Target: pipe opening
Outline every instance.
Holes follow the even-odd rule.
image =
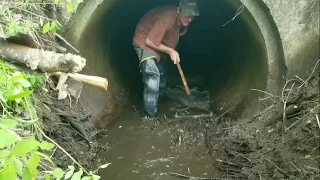
[[[257,89],[264,90],[266,86],[268,73],[268,67],[266,49],[263,37],[257,24],[246,8],[236,18],[225,25],[224,24],[233,18],[241,5],[240,1],[208,0],[199,0],[200,15],[191,24],[186,35],[181,37],[177,48],[181,58],[181,65],[190,87],[197,87],[209,90],[212,112],[221,113],[232,107],[234,113],[241,114],[246,111],[252,111],[260,94],[250,89]],[[132,47],[132,39],[135,28],[140,18],[150,9],[159,5],[179,4],[171,0],[154,1],[142,0],[125,0],[121,1],[106,1],[100,5],[89,22],[80,42],[81,52],[88,62],[85,71],[92,74],[107,77],[110,82],[109,91],[103,95],[104,99],[96,99],[92,96],[90,100],[97,112],[101,111],[108,116],[116,117],[120,112],[122,107],[129,102],[130,97],[142,93],[142,80],[138,65],[138,59]],[[181,79],[176,66],[169,62],[169,86],[182,85]],[[104,93],[88,88],[84,90],[96,93]],[[99,104],[107,103],[106,108],[102,110]]]

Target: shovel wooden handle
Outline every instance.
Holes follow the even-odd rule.
[[[67,73],[69,76],[73,78],[89,85],[93,86],[107,90],[108,88],[108,80],[106,78],[95,76],[86,75],[82,74],[74,73]],[[59,76],[63,73],[61,72],[51,72],[51,74],[58,76]]]
[[[188,95],[192,94],[190,93],[190,89],[189,88],[185,77],[179,62],[175,63],[177,64],[178,70],[180,74],[184,87],[186,91],[187,95]]]

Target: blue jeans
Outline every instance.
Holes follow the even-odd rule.
[[[158,107],[158,103],[159,97],[160,97],[164,95],[164,91],[167,84],[167,58],[162,58],[158,63],[157,60],[152,53],[142,49],[136,45],[134,43],[133,45],[139,58],[140,71],[142,74],[144,86],[143,94],[144,112],[146,116],[151,117],[155,117],[156,114],[158,110],[157,105]]]

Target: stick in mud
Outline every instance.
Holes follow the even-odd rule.
[[[193,180],[220,180],[220,178],[205,178],[190,176],[177,173],[169,172],[168,174],[170,175],[179,177],[188,179]]]
[[[218,162],[219,162],[230,165],[237,167],[242,167],[238,165],[230,162],[225,161],[218,159],[215,160]]]
[[[178,119],[179,117],[179,119],[184,118],[191,118],[195,119],[200,118],[208,118],[213,117],[213,113],[209,113],[211,114],[207,114],[195,115],[184,115],[180,116],[178,115],[173,116]]]
[[[317,114],[315,114],[317,122],[319,128],[320,130],[320,123],[319,118]]]
[[[285,101],[284,100],[284,105],[283,109],[284,107],[283,112],[283,122],[285,122],[286,118],[286,106],[288,99],[293,87],[294,87],[295,83],[293,83],[290,89]]]
[[[285,173],[284,170],[283,170],[278,166],[271,161],[267,158],[265,159],[274,166],[277,168],[275,169],[277,169],[283,174],[287,177],[290,178],[290,176]]]

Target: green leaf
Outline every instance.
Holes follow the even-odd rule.
[[[15,80],[17,80],[22,77],[23,77],[21,72],[20,71],[16,71],[12,73],[13,78],[14,77],[19,77]]]
[[[56,23],[57,22],[53,21],[52,20],[50,29],[51,31],[54,30],[56,27]]]
[[[6,101],[4,97],[2,92],[0,90],[0,101],[4,102],[5,104],[6,102]]]
[[[97,175],[93,175],[93,179],[95,180],[99,180],[101,177]]]
[[[56,28],[59,30],[60,30],[62,25],[61,25],[59,21],[55,20],[56,24]]]
[[[74,169],[72,169],[70,170],[66,173],[64,178],[65,180],[70,178],[73,174],[74,173]]]
[[[307,159],[311,158],[311,155],[306,155],[305,158]]]
[[[7,131],[0,129],[0,149],[1,149],[13,144],[14,143],[18,140],[17,137],[18,136],[14,136],[16,135],[10,133]]]
[[[81,168],[78,172],[74,173],[74,174],[71,179],[72,180],[81,180],[81,177],[83,173],[83,171]]]
[[[43,85],[44,84],[41,76],[40,76],[36,74],[36,75],[28,77],[28,81],[31,83],[32,87],[36,87],[38,84]]]
[[[16,26],[15,27],[15,32],[16,34],[20,33],[24,33],[24,28],[22,26],[18,25]]]
[[[33,90],[29,90],[31,91],[25,91],[17,94],[11,95],[8,96],[8,100],[15,100],[28,96],[33,93]]]
[[[62,178],[64,174],[64,171],[62,169],[58,168],[56,168],[55,170],[54,168],[53,175],[54,177],[58,179]]]
[[[23,166],[20,160],[14,157],[13,160],[13,164],[17,173],[21,176],[22,176],[23,170]]]
[[[53,165],[54,165],[53,161],[46,155],[40,152],[36,151],[33,153],[37,154],[47,160]]]
[[[24,139],[18,143],[17,144],[12,150],[12,154],[15,156],[24,156],[28,153],[36,149],[40,144],[33,136],[25,139]]]
[[[28,80],[32,86],[35,86],[36,85],[36,81],[37,81],[36,77],[32,76],[33,77],[29,77]]]
[[[45,33],[49,32],[50,28],[50,23],[46,23],[43,27],[43,34],[47,34]]]
[[[59,0],[54,0],[54,3],[57,4],[61,1]]]
[[[45,180],[51,180],[50,176],[51,177],[49,174],[47,174],[44,176]]]
[[[16,127],[18,124],[19,123],[15,120],[11,119],[4,119],[0,121],[0,127],[8,129]]]
[[[16,180],[17,178],[15,169],[12,162],[9,162],[7,166],[0,172],[0,179],[3,180]]]
[[[33,180],[32,177],[32,176],[28,168],[25,168],[25,169],[22,176],[22,180]]]
[[[47,141],[43,141],[40,145],[40,148],[43,150],[51,150],[56,146],[54,144],[46,142]]]
[[[74,8],[73,4],[70,0],[70,2],[68,2],[67,6],[67,10],[69,13],[73,12]]]
[[[32,153],[32,154],[26,163],[27,166],[30,172],[33,177],[36,177],[37,173],[37,167],[39,166],[40,160],[40,156],[38,154],[34,153]]]
[[[92,177],[86,176],[81,179],[82,180],[90,180],[91,178]]]
[[[10,150],[6,149],[5,149],[1,151],[0,152],[0,159],[2,159],[8,157],[10,154],[11,153]]]
[[[5,165],[6,161],[5,159],[1,159],[0,162],[0,166],[1,170]]]
[[[74,9],[75,13],[78,8],[79,3],[77,2],[75,2],[74,5]]]
[[[21,78],[21,80],[20,78],[18,82],[22,85],[22,86],[26,88],[31,87],[31,83],[27,80],[23,78]]]
[[[55,27],[52,31],[53,34],[56,34],[57,30]]]

